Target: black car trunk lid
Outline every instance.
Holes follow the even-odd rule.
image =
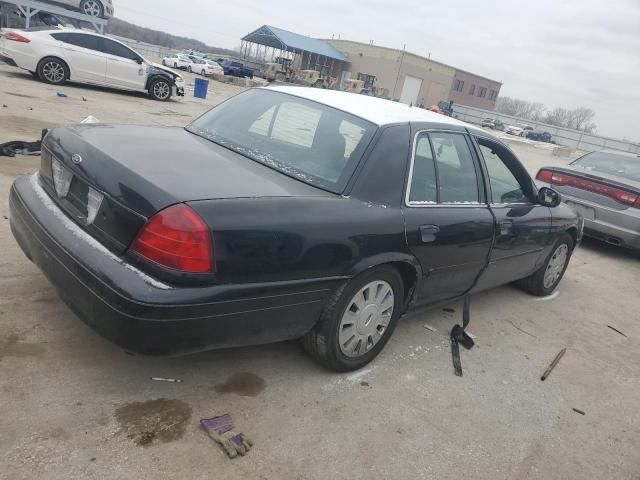
[[[171,205],[183,202],[214,199],[328,195],[323,191],[293,179],[177,127],[160,127],[125,125],[90,124],[62,127],[52,130],[43,141],[41,179],[43,186],[62,209],[78,223],[113,251],[119,253],[124,252],[146,221],[157,212]],[[62,196],[56,191],[53,178],[52,162],[56,162],[73,175],[68,193]],[[90,200],[95,198],[102,199],[95,219],[89,212]]]

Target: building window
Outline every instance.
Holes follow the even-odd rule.
[[[478,97],[483,98],[485,98],[486,97],[487,89],[488,88],[482,87],[479,88]]]
[[[489,95],[489,99],[491,100],[495,100],[497,97],[497,91],[495,90],[490,90]]]
[[[454,84],[454,88],[453,86],[454,91],[461,92],[463,91],[464,83],[464,81],[457,79],[455,79]]]
[[[474,95],[476,89],[476,85],[474,84],[472,85],[471,86],[469,92],[470,95]]]

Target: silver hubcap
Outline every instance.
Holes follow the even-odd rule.
[[[64,68],[60,63],[56,62],[49,62],[44,65],[43,70],[43,75],[49,82],[57,83],[63,80],[65,75]]]
[[[566,262],[567,262],[569,250],[567,244],[562,244],[556,249],[547,265],[544,277],[544,287],[549,288],[553,286],[563,272]]]
[[[97,1],[91,0],[87,1],[83,4],[83,12],[88,15],[93,16],[99,16],[100,14],[100,5]]]
[[[155,97],[161,99],[165,99],[169,96],[170,90],[170,88],[168,84],[163,82],[159,82],[154,85],[153,89]]]
[[[392,288],[387,282],[379,280],[367,284],[355,294],[348,304],[340,323],[338,338],[340,350],[347,357],[358,357],[364,355],[374,347],[384,335],[392,317],[394,306],[394,296]]]

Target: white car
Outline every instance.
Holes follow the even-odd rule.
[[[73,9],[90,16],[94,16],[107,19],[113,17],[114,11],[112,0],[43,0],[47,3],[55,4],[67,7],[72,7]]]
[[[199,74],[203,76],[211,75],[215,74],[224,75],[224,70],[217,62],[210,60],[202,58],[195,57],[191,57],[191,62],[186,69],[190,72]]]
[[[44,82],[57,85],[70,81],[135,91],[147,91],[152,99],[166,101],[173,95],[184,96],[184,79],[177,73],[160,65],[148,61],[124,44],[105,36],[83,30],[53,28],[34,31],[10,29],[0,30],[0,59],[6,63],[26,70],[37,76]]]
[[[190,58],[186,55],[182,54],[174,54],[163,58],[163,65],[171,67],[178,69],[182,69],[186,70],[188,66],[191,62]]]

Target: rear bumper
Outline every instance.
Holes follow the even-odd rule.
[[[584,217],[584,234],[611,244],[640,251],[640,211],[630,211],[633,209],[617,210],[593,203],[588,201],[564,194],[562,194],[564,203],[577,210]]]
[[[227,347],[267,343],[300,337],[314,325],[328,296],[344,279],[336,278],[254,284],[205,286],[196,288],[165,285],[149,277],[113,254],[87,234],[63,213],[40,187],[36,176],[17,178],[11,189],[10,198],[11,228],[15,238],[27,256],[37,265],[56,288],[62,300],[88,325],[105,337],[126,350],[146,354],[171,355]]]
[[[16,67],[18,66],[14,60],[10,57],[5,55],[0,54],[0,62],[2,62],[10,66]]]

